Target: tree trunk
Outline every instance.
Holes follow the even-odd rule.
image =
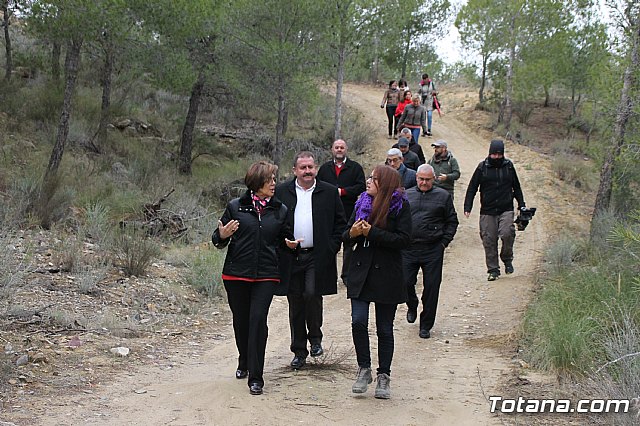
[[[104,62],[101,81],[102,89],[101,116],[97,135],[98,147],[102,147],[106,143],[107,133],[107,127],[110,116],[110,99],[112,79],[112,75],[114,60],[114,50],[108,34],[106,34],[104,42]]]
[[[640,56],[639,52],[640,36],[640,17],[634,16],[632,20],[634,26],[632,36],[632,45],[630,55],[630,62],[625,71],[623,79],[623,84],[610,149],[607,150],[607,156],[602,167],[599,187],[597,193],[591,225],[591,238],[595,235],[595,219],[610,208],[613,188],[616,160],[620,153],[623,145],[625,141],[626,129],[634,108],[634,100],[631,93],[632,89],[636,87],[636,75],[640,67]]]
[[[4,35],[5,41],[6,61],[5,76],[5,80],[10,80],[11,78],[13,68],[12,57],[12,51],[10,35],[9,31],[10,19],[10,14],[8,4],[8,0],[4,0],[2,3],[3,19]]]
[[[52,46],[51,57],[51,72],[52,78],[54,82],[58,82],[60,78],[60,67],[61,45],[58,41],[54,41]]]
[[[379,56],[378,52],[379,48],[379,39],[377,35],[375,35],[373,40],[374,44],[374,58],[372,68],[372,83],[377,84],[379,81]]]
[[[346,56],[346,46],[342,42],[338,52],[337,78],[336,89],[335,112],[334,135],[334,140],[341,139],[342,115],[342,95],[344,79]]]
[[[546,107],[544,108],[549,107],[550,99],[550,95],[548,87],[543,87],[543,88],[545,95],[544,103],[543,106]]]
[[[178,167],[180,174],[187,175],[191,175],[192,171],[192,161],[193,135],[197,117],[198,111],[202,96],[205,82],[205,74],[204,70],[200,70],[196,81],[193,86],[190,98],[189,107],[182,133]]]
[[[284,133],[286,109],[285,84],[283,76],[279,76],[277,88],[278,103],[277,107],[278,111],[278,115],[276,127],[275,143],[273,149],[272,159],[274,163],[279,166],[282,160]]]
[[[512,104],[513,84],[513,73],[515,65],[515,53],[516,47],[515,36],[516,38],[515,29],[515,18],[513,18],[511,22],[511,37],[512,43],[510,47],[507,73],[506,80],[506,90],[504,104],[504,116],[503,114],[505,128],[509,131],[513,112]]]
[[[408,59],[408,55],[410,47],[411,37],[410,39],[410,34],[408,34],[404,44],[404,49],[401,67],[401,77],[402,79],[406,79],[406,72]]]
[[[482,58],[481,82],[481,83],[479,91],[479,104],[483,104],[485,99],[484,96],[484,90],[486,83],[487,63],[488,59],[488,55],[483,55]]]
[[[71,106],[77,79],[82,40],[72,40],[68,45],[65,61],[65,86],[63,104],[58,126],[55,144],[47,168],[45,175],[43,188],[47,187],[47,183],[54,178],[61,162],[69,130],[69,122],[71,110]]]

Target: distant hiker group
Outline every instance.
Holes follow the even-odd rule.
[[[434,82],[430,79],[428,74],[424,73],[422,76],[417,94],[413,95],[404,79],[398,81],[394,80],[390,81],[381,101],[380,107],[384,109],[386,106],[386,112],[388,120],[388,136],[390,139],[396,137],[399,131],[405,128],[409,129],[413,136],[414,141],[418,142],[421,128],[423,136],[432,136],[432,118],[433,110],[436,109],[440,112],[439,102],[437,98],[437,91]]]
[[[331,159],[318,168],[314,154],[306,151],[298,152],[293,159],[293,178],[276,185],[277,166],[262,160],[250,166],[245,177],[246,193],[229,202],[212,237],[215,247],[228,249],[222,275],[233,319],[233,328],[239,356],[235,378],[247,380],[250,394],[263,394],[265,354],[268,333],[267,318],[273,296],[287,296],[289,310],[291,369],[303,369],[309,357],[323,356],[323,297],[338,293],[337,253],[343,251],[341,277],[351,304],[351,327],[358,368],[351,392],[364,394],[376,376],[375,398],[390,399],[391,366],[394,350],[394,321],[398,305],[407,303],[406,319],[410,323],[419,322],[419,338],[428,339],[435,323],[445,252],[456,234],[459,222],[454,205],[454,187],[461,174],[459,164],[443,138],[431,143],[434,154],[427,160],[418,141],[421,128],[425,136],[431,136],[431,115],[437,94],[434,83],[424,73],[417,96],[411,96],[405,81],[391,82],[381,105],[387,108],[389,136],[398,140],[387,152],[385,163],[375,166],[366,179],[362,166],[348,157],[348,146],[344,140],[335,140],[331,147]],[[464,199],[464,215],[469,218],[476,192],[480,191],[480,234],[485,253],[489,282],[500,277],[499,259],[503,261],[505,274],[513,274],[513,245],[515,237],[513,199],[524,209],[525,202],[513,163],[504,157],[504,142],[492,140],[488,155],[475,170]],[[377,367],[374,375],[370,346],[369,319],[371,303],[375,305]],[[419,298],[416,292],[417,275],[421,269],[423,277],[423,291]],[[498,240],[503,247],[498,255]]]

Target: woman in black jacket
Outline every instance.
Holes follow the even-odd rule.
[[[347,297],[351,299],[352,313],[352,333],[359,367],[356,380],[352,388],[353,393],[366,393],[368,384],[372,382],[371,361],[368,330],[369,306],[372,301],[375,305],[376,327],[378,339],[378,358],[376,398],[386,399],[390,398],[390,369],[394,348],[393,325],[397,305],[406,301],[406,289],[403,283],[403,275],[401,250],[410,243],[411,227],[411,216],[408,202],[397,171],[389,166],[381,165],[375,167],[368,179],[366,192],[360,195],[343,237],[344,242],[353,250],[347,285]]]
[[[291,241],[293,235],[287,222],[287,207],[274,197],[276,166],[263,160],[251,165],[245,177],[245,183],[248,188],[244,195],[229,202],[223,215],[212,237],[213,244],[220,249],[228,247],[222,274],[229,305],[232,312],[234,333],[239,354],[236,379],[247,378],[251,394],[256,395],[262,394],[264,384],[263,375],[265,352],[268,333],[267,316],[273,296],[274,287],[279,281],[278,251],[286,247],[295,248],[298,241]]]

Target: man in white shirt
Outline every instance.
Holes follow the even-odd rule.
[[[281,284],[276,290],[276,295],[287,295],[289,306],[289,319],[291,331],[291,351],[295,354],[290,367],[297,369],[304,367],[308,355],[315,357],[323,355],[322,340],[323,302],[322,295],[337,294],[337,275],[336,256],[341,244],[341,235],[346,225],[344,209],[337,190],[334,186],[316,179],[317,167],[312,153],[304,151],[295,155],[293,171],[295,178],[277,186],[275,196],[289,208],[288,216],[295,239],[301,241],[294,253],[282,249],[280,256]],[[307,346],[307,341],[310,345],[310,351]]]

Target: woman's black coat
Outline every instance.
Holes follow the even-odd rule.
[[[344,249],[354,249],[351,257],[347,285],[347,297],[372,302],[398,304],[405,302],[407,297],[407,291],[404,283],[401,251],[410,244],[412,225],[409,203],[405,201],[398,214],[390,214],[387,219],[387,228],[383,229],[373,226],[370,230],[367,238],[360,236],[352,239],[349,235],[349,230],[355,221],[355,211],[348,223],[347,229],[343,234],[343,240],[348,247]]]
[[[287,208],[281,201],[274,197],[269,200],[260,219],[256,211],[249,190],[242,197],[231,200],[228,204],[220,220],[225,225],[231,220],[239,220],[238,230],[229,238],[221,240],[218,228],[216,228],[212,236],[212,242],[218,248],[223,248],[228,245],[228,249],[223,268],[223,274],[239,277],[255,279],[268,278],[279,278],[280,274],[278,260],[280,251],[289,251],[285,243],[285,238],[294,239],[287,218]]]
[[[316,179],[316,186],[312,194],[313,236],[314,243],[313,256],[315,275],[315,283],[316,295],[337,294],[337,274],[336,255],[340,248],[342,231],[344,231],[346,222],[343,206],[335,186]],[[295,186],[295,178],[276,186],[276,196],[289,208],[288,217],[290,229],[294,230],[294,214],[297,203],[297,198]],[[296,255],[295,251],[281,251],[280,261],[281,273],[281,283],[276,290],[276,295],[287,295],[289,281]]]

